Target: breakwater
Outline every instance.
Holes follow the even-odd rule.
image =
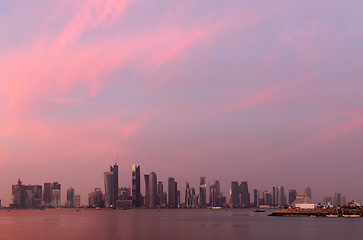
[[[324,217],[328,215],[336,215],[340,216],[347,215],[363,215],[363,209],[359,209],[341,208],[334,208],[322,209],[318,208],[320,209],[278,209],[273,212],[268,216],[311,216]]]

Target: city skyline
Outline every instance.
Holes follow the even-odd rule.
[[[1,60],[0,71],[0,198],[4,206],[10,203],[11,187],[19,178],[25,183],[38,184],[58,182],[62,184],[60,196],[64,203],[67,189],[72,186],[85,202],[85,196],[96,188],[104,188],[105,165],[118,161],[119,186],[131,187],[130,166],[135,163],[142,166],[141,177],[141,192],[145,190],[144,174],[155,172],[166,190],[169,176],[175,178],[183,197],[186,181],[197,191],[200,187],[200,176],[205,176],[210,184],[215,184],[214,179],[219,180],[221,191],[225,194],[229,191],[230,181],[248,181],[250,194],[255,189],[272,191],[270,185],[283,186],[286,196],[290,188],[302,193],[306,185],[311,185],[313,200],[341,193],[358,202],[363,202],[363,193],[359,171],[363,166],[363,108],[361,55],[363,47],[362,2],[354,0],[348,2],[338,1],[267,1],[156,1],[125,0],[47,1],[42,0],[35,2],[1,1],[0,6],[0,56]]]
[[[278,207],[291,206],[302,203],[310,203],[339,206],[341,204],[345,205],[347,202],[347,197],[341,193],[336,193],[332,196],[326,195],[320,200],[312,201],[312,191],[310,186],[306,185],[303,192],[299,193],[294,189],[289,189],[286,192],[284,186],[272,185],[272,191],[253,189],[253,193],[249,192],[248,181],[231,181],[229,193],[223,192],[219,179],[215,180],[213,184],[206,184],[206,177],[201,175],[200,180],[199,193],[187,181],[185,184],[185,192],[184,197],[181,193],[182,191],[174,177],[168,177],[167,190],[163,191],[163,182],[157,180],[157,175],[154,171],[149,174],[144,174],[144,192],[141,191],[140,165],[131,165],[131,187],[119,186],[118,177],[118,166],[115,162],[114,166],[110,165],[110,171],[104,172],[104,191],[100,188],[94,188],[95,190],[88,194],[87,203],[81,205],[81,194],[76,194],[73,186],[66,190],[66,201],[62,202],[61,197],[61,184],[57,182],[49,183],[44,183],[44,192],[41,185],[23,184],[19,178],[17,184],[12,185],[12,200],[9,206],[15,208],[61,207],[59,206],[71,207],[88,206],[114,208],[144,207],[148,208],[165,207],[174,208],[181,205],[188,207],[204,207],[209,206],[216,207],[223,206],[226,204],[232,207],[257,207],[261,205]],[[101,195],[97,196],[98,191]],[[185,199],[184,203],[181,198]],[[205,200],[209,197],[209,201]]]

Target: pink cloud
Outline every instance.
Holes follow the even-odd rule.
[[[59,36],[57,42],[61,47],[69,43],[74,44],[76,40],[80,38],[82,34],[89,30],[92,30],[101,25],[109,24],[116,20],[131,1],[129,0],[109,0],[105,1],[95,0],[90,0],[84,1],[78,6],[79,9],[74,16],[63,30]],[[74,4],[74,2],[71,3]]]
[[[317,73],[312,74],[304,75],[295,79],[288,81],[283,82],[278,84],[274,86],[249,96],[236,103],[229,104],[223,108],[221,112],[226,113],[234,112],[239,111],[244,111],[255,107],[270,106],[278,106],[284,104],[289,104],[288,100],[292,98],[296,97],[307,92],[296,90],[296,87],[299,86],[316,78]]]

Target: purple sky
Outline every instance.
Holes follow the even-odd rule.
[[[0,167],[1,171],[0,198],[5,206],[11,201],[11,186],[20,177],[26,185],[57,181],[62,184],[64,202],[66,189],[72,186],[81,196],[82,203],[87,203],[87,195],[95,186],[104,188],[103,173],[119,154],[120,186],[131,186],[131,164],[141,164],[142,175],[154,170],[166,186],[169,175],[175,177],[183,193],[186,179],[197,188],[200,176],[206,176],[209,182],[220,178],[223,192],[227,195],[231,180],[248,180],[251,194],[254,188],[271,191],[271,185],[284,185],[285,189],[294,188],[302,194],[305,185],[311,185],[313,200],[321,201],[323,195],[341,192],[350,199],[363,203],[361,182],[363,129],[363,54],[362,1],[315,0],[293,1],[165,1],[110,0],[102,1],[37,1],[10,1],[0,4]]]

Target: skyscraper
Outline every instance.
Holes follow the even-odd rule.
[[[145,190],[144,205],[145,207],[149,207],[149,182],[150,176],[146,174],[144,175],[145,185]]]
[[[51,183],[44,183],[43,200],[46,206],[50,206],[51,205],[52,193],[52,187]]]
[[[219,180],[215,180],[215,181],[210,187],[210,205],[213,207],[222,207],[225,202],[225,197],[223,196],[223,192],[220,191],[220,184]]]
[[[119,189],[118,184],[118,165],[115,163],[113,167],[111,165],[110,168],[110,173],[111,171],[114,175],[113,192],[113,206],[116,207],[116,201],[119,199],[118,196]]]
[[[67,189],[67,203],[68,207],[74,207],[74,190],[71,186],[71,188]]]
[[[230,201],[232,206],[235,207],[239,207],[240,205],[240,199],[239,194],[240,196],[240,190],[239,186],[238,181],[232,181],[231,184],[230,195],[231,199]]]
[[[295,189],[290,189],[289,192],[289,205],[290,205],[295,201],[297,193]]]
[[[105,203],[106,207],[113,207],[114,197],[114,173],[113,173],[109,171],[104,173],[105,194]]]
[[[245,182],[241,182],[240,188],[241,198],[241,206],[244,207],[250,207],[250,195],[248,189],[248,185],[247,181],[243,181]]]
[[[158,205],[161,206],[163,205],[163,183],[160,181],[158,181],[157,186],[157,191],[158,201]]]
[[[32,186],[33,188],[33,208],[41,208],[42,196],[42,186],[40,185],[34,185]]]
[[[195,189],[191,187],[190,186],[188,182],[186,182],[185,199],[185,206],[188,207],[197,207],[197,198],[195,193]]]
[[[207,190],[206,181],[206,177],[202,177],[204,176],[200,177],[200,188],[199,201],[199,205],[202,207],[206,207],[207,203],[207,202],[206,198],[207,199],[206,195],[207,191],[206,188]]]
[[[332,199],[333,205],[336,206],[341,206],[341,198],[342,194],[340,193],[335,193]]]
[[[260,191],[259,191],[256,189],[254,189],[254,206],[257,207],[260,205]]]
[[[140,166],[134,165],[132,165],[132,203],[134,207],[141,207],[142,204],[141,203],[140,178]]]
[[[286,206],[286,198],[284,190],[284,187],[282,186],[278,186],[277,191],[278,195],[277,193],[278,197],[278,206]]]
[[[170,177],[168,179],[168,195],[167,193],[168,199],[168,206],[169,208],[173,208],[177,207],[177,183],[174,178]]]
[[[278,188],[275,184],[272,189],[273,189],[272,194],[272,200],[273,206],[278,206]]]
[[[53,189],[52,192],[52,203],[53,207],[59,208],[61,204],[61,193],[59,189]]]
[[[262,194],[262,204],[265,205],[271,206],[272,204],[272,197],[271,192],[265,191],[263,191]]]
[[[78,194],[74,195],[74,207],[80,207],[81,204],[80,203],[81,199],[80,201],[80,196],[81,195]]]
[[[52,187],[52,195],[51,199],[53,207],[60,207],[61,203],[61,184],[60,184],[57,182],[53,182]]]
[[[19,178],[18,181],[16,185],[12,185],[12,190],[13,200],[12,207],[15,208],[25,208],[26,206],[26,204],[25,199],[26,199],[24,186]]]
[[[310,186],[306,186],[304,190],[304,194],[309,198],[311,199],[312,197],[311,190]]]
[[[92,192],[88,194],[89,200],[89,207],[104,207],[104,201],[103,194],[101,188],[94,188],[96,189]]]
[[[157,185],[157,177],[155,172],[151,172],[149,175],[149,181],[148,190],[149,195],[148,202],[149,200],[149,205],[148,207],[152,208],[156,208],[158,204]]]

